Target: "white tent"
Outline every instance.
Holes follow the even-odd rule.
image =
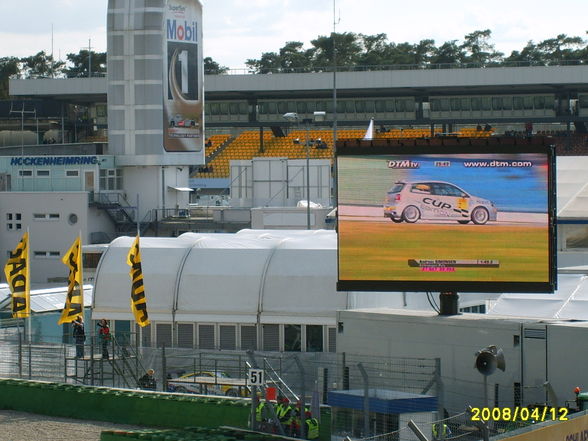
[[[581,274],[559,274],[558,279],[558,288],[554,294],[503,294],[488,313],[492,315],[570,320],[588,320],[588,276]]]
[[[331,230],[291,231],[244,230],[234,234],[208,234],[186,233],[177,238],[141,238],[141,249],[147,307],[151,321],[190,322],[197,321],[235,323],[283,323],[286,318],[296,318],[296,324],[335,324],[335,310],[346,308],[347,296],[336,291],[336,235]],[[134,238],[121,237],[112,242],[103,256],[97,269],[95,280],[94,314],[112,319],[127,320],[131,318],[129,306],[131,284],[125,259]]]

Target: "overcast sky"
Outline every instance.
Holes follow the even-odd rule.
[[[386,33],[389,41],[414,43],[426,38],[433,38],[438,46],[448,40],[462,40],[464,35],[475,30],[491,29],[493,42],[498,50],[508,54],[514,49],[522,49],[528,40],[539,41],[562,34],[585,37],[588,29],[588,0],[563,0],[556,2],[545,0],[417,0],[409,1],[387,0],[336,0],[337,31],[370,34]],[[333,29],[334,16],[333,0],[204,0],[204,56],[209,56],[222,65],[234,68],[242,68],[247,59],[260,57],[263,52],[276,51],[288,41],[301,41],[308,49],[311,40],[320,35],[328,35]],[[32,55],[42,50],[51,53],[53,28],[53,52],[55,57],[65,59],[66,55],[87,47],[90,38],[93,50],[100,52],[106,51],[106,18],[107,0],[0,0],[0,57]]]

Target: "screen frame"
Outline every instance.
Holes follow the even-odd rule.
[[[444,139],[439,142],[430,142],[435,140],[399,140],[395,143],[358,140],[338,140],[335,156],[336,206],[339,206],[338,191],[339,187],[338,164],[339,157],[389,155],[408,156],[434,154],[543,154],[547,157],[548,244],[549,272],[547,282],[493,281],[458,281],[386,280],[342,280],[340,272],[340,237],[337,233],[337,291],[424,292],[479,292],[540,293],[553,293],[557,286],[556,230],[555,149],[552,140],[546,137],[529,138],[524,140],[505,137],[489,138],[487,142],[474,144],[465,139]],[[339,226],[339,210],[337,210],[337,226]]]

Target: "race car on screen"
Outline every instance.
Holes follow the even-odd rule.
[[[398,181],[388,190],[384,204],[384,216],[397,223],[404,221],[408,223],[416,223],[419,219],[428,220],[455,220],[461,224],[472,222],[479,225],[485,224],[489,221],[495,221],[497,217],[497,210],[493,202],[470,194],[453,184],[441,181],[428,181],[410,182]]]

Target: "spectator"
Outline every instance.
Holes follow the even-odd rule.
[[[101,319],[98,325],[100,328],[99,333],[99,337],[101,342],[102,348],[102,359],[109,359],[108,345],[111,339],[110,329],[109,328],[108,323],[106,319]]]
[[[155,375],[154,377],[155,371],[152,369],[148,369],[146,373],[139,379],[138,384],[141,389],[148,390],[156,390],[156,382]]]
[[[76,347],[76,358],[84,358],[84,343],[86,338],[85,335],[83,320],[81,316],[78,316],[73,323],[73,336],[75,341]]]

